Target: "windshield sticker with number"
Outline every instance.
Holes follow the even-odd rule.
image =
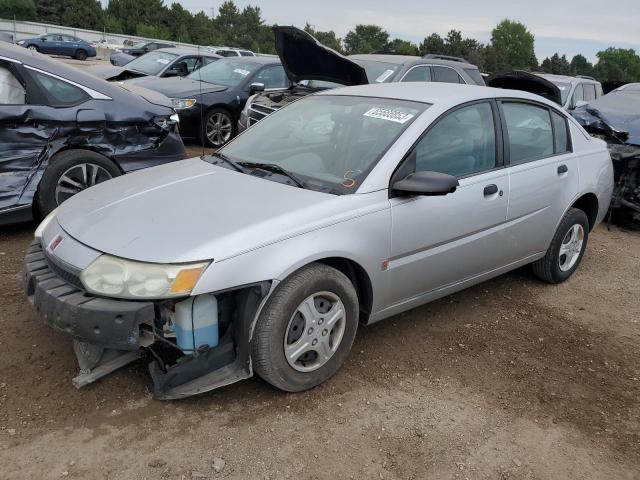
[[[378,83],[382,83],[386,81],[394,72],[394,70],[389,69],[385,71],[375,80]]]
[[[397,110],[384,108],[379,108],[375,107],[377,108],[372,108],[363,114],[364,116],[379,119],[390,121],[398,123],[403,124],[410,120],[415,115]]]
[[[234,73],[237,73],[243,75],[241,76],[245,76],[249,75],[250,71],[243,69],[239,68],[235,68],[237,69],[234,69]]]

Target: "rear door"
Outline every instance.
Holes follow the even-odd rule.
[[[390,282],[388,304],[393,305],[436,294],[440,290],[493,270],[503,265],[506,238],[502,228],[506,220],[509,189],[508,175],[502,164],[502,141],[497,105],[491,101],[482,101],[461,106],[444,115],[431,126],[407,156],[396,175],[401,178],[414,171],[434,171],[458,176],[460,185],[455,192],[442,196],[395,197],[391,199],[392,223],[391,257],[389,262]]]
[[[431,65],[432,81],[436,82],[451,83],[459,83],[463,84],[466,83],[454,68],[446,66],[438,65]]]
[[[534,102],[515,100],[503,100],[501,104],[501,115],[504,123],[505,149],[510,186],[509,206],[507,224],[507,247],[504,253],[510,263],[518,261],[547,250],[558,223],[570,199],[578,193],[578,172],[576,162],[571,152],[571,144],[565,115],[545,105]]]

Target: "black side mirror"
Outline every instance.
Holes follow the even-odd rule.
[[[265,84],[263,83],[252,83],[249,88],[250,94],[254,94],[259,92],[263,92],[265,89]]]
[[[405,178],[394,183],[392,189],[399,194],[412,195],[435,196],[441,196],[454,192],[459,185],[458,179],[451,175],[437,172],[427,171],[423,171],[410,174]]]

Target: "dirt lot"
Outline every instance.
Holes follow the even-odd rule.
[[[84,390],[77,391],[70,382],[76,371],[70,340],[38,323],[22,293],[20,275],[23,252],[31,238],[33,226],[7,229],[0,233],[0,269],[2,294],[0,362],[0,479],[121,479],[270,478],[323,479],[327,478],[384,479],[640,479],[640,234],[601,227],[593,234],[582,266],[569,283],[555,287],[537,282],[526,268],[360,331],[351,356],[344,368],[325,385],[302,394],[283,394],[256,378],[186,401],[167,403],[152,400],[145,364],[134,364]],[[211,468],[213,460],[226,462],[220,473]]]

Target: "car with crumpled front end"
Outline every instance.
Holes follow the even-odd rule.
[[[82,371],[75,381],[79,386],[90,382],[147,352],[156,399],[182,398],[235,382],[255,374],[284,391],[301,391],[318,385],[335,374],[348,356],[359,325],[371,324],[530,263],[539,278],[554,284],[568,280],[581,263],[590,233],[606,214],[613,189],[612,169],[605,143],[588,135],[564,110],[538,96],[522,92],[442,83],[394,83],[327,90],[298,100],[261,121],[214,154],[152,169],[96,186],[65,202],[41,224],[25,258],[25,288],[40,320],[71,335]]]

